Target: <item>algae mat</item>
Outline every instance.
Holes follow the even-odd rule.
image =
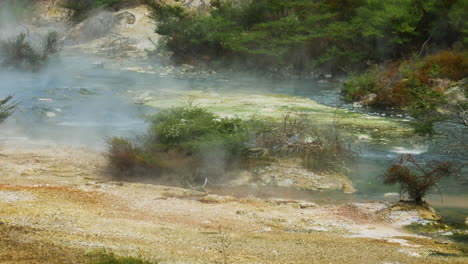
[[[240,92],[227,92],[219,93],[211,91],[192,90],[186,91],[179,91],[164,90],[156,92],[148,91],[136,94],[134,96],[136,103],[143,104],[158,109],[191,105],[196,106],[205,107],[211,110],[211,111],[224,117],[231,117],[236,116],[244,118],[249,118],[253,117],[264,118],[275,120],[280,120],[287,114],[302,114],[307,115],[312,122],[319,125],[330,125],[335,124],[340,125],[347,130],[362,130],[370,132],[378,132],[382,135],[391,136],[406,134],[412,131],[408,124],[400,119],[368,115],[324,105],[308,98],[284,95]]]

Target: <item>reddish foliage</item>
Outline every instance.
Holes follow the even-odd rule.
[[[447,50],[434,55],[427,57],[424,61],[424,65],[417,74],[422,80],[426,81],[426,78],[431,78],[431,71],[435,68],[439,68],[441,77],[450,79],[456,81],[466,77],[468,74],[468,57],[466,53],[459,53]]]

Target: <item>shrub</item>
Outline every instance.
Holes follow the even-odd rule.
[[[351,149],[349,145],[347,145],[341,137],[335,126],[330,128],[316,131],[316,138],[305,150],[303,154],[303,166],[310,170],[318,172],[329,172],[331,171],[341,173],[346,173],[348,165],[355,160],[355,154]]]
[[[257,127],[255,148],[263,148],[261,158],[265,158],[266,154],[272,157],[282,156],[291,157],[297,157],[301,159],[303,167],[316,172],[344,172],[348,163],[354,159],[354,152],[346,145],[335,127],[318,128],[312,125],[305,114],[294,117],[290,115],[286,115],[281,123],[271,123],[265,122]]]
[[[150,127],[146,135],[139,138],[136,145],[127,140],[120,138],[112,138],[108,141],[110,161],[113,167],[123,170],[128,170],[136,167],[149,169],[153,174],[176,174],[182,178],[188,178],[192,181],[202,180],[210,175],[214,181],[223,175],[225,169],[235,165],[240,158],[242,153],[246,148],[249,135],[247,123],[238,118],[221,118],[213,114],[204,108],[196,107],[179,107],[162,111],[149,118]]]
[[[138,171],[142,175],[152,176],[175,175],[184,185],[205,181],[208,177],[212,183],[222,179],[226,172],[258,159],[258,154],[262,153],[260,158],[292,157],[302,159],[304,168],[316,171],[343,171],[347,162],[351,160],[352,153],[336,132],[325,131],[314,128],[306,118],[302,116],[296,117],[286,116],[282,122],[271,122],[254,119],[244,120],[237,118],[222,118],[210,112],[205,108],[189,106],[166,109],[149,118],[150,126],[146,134],[136,139],[135,143],[126,139],[115,137],[108,140],[108,156],[111,166],[132,176],[132,172]]]
[[[23,33],[6,41],[0,43],[0,54],[3,54],[4,59],[1,65],[23,70],[38,70],[46,64],[50,55],[58,52],[59,48],[59,35],[56,31],[51,31],[43,39],[42,47],[34,47],[32,43],[27,40],[27,35]]]
[[[423,65],[419,71],[433,78],[447,78],[451,80],[457,81],[463,78],[466,78],[468,74],[468,55],[465,53],[459,53],[448,50],[446,50],[431,56],[425,57]]]
[[[200,155],[207,151],[215,149],[223,149],[230,155],[235,156],[241,153],[243,149],[243,143],[248,137],[246,128],[243,122],[240,118],[221,118],[208,111],[207,109],[199,107],[181,107],[162,111],[150,118],[151,125],[150,132],[150,141],[156,141],[153,146],[163,151],[168,151],[172,149],[181,149],[191,155]]]
[[[108,148],[108,154],[113,166],[119,170],[123,171],[127,171],[135,168],[138,164],[140,160],[139,155],[140,150],[133,143],[126,139],[119,137],[112,137],[107,140]]]
[[[425,168],[420,164],[416,162],[410,154],[401,156],[399,162],[391,166],[386,172],[384,176],[384,184],[394,184],[399,183],[401,187],[400,192],[401,195],[407,194],[411,201],[420,204],[424,203],[423,199],[428,193],[430,191],[434,189],[438,189],[438,184],[440,180],[453,174],[458,170],[453,162],[449,162],[433,161],[427,164]]]
[[[7,96],[7,97],[1,100],[0,101],[0,123],[4,121],[6,119],[13,113],[17,106],[17,103],[13,102],[13,96]]]
[[[43,56],[48,56],[48,55],[57,53],[59,50],[59,37],[60,37],[59,33],[55,31],[51,31],[45,36],[43,46]]]
[[[382,67],[374,66],[363,73],[352,77],[343,85],[342,92],[346,101],[360,101],[364,99],[363,103],[371,107],[387,108],[394,107],[402,109],[411,110],[413,116],[419,120],[414,124],[417,133],[428,134],[433,134],[433,123],[442,120],[441,115],[436,113],[438,108],[446,108],[447,100],[446,92],[452,82],[468,77],[468,57],[466,53],[446,50],[438,53],[421,59],[417,58],[398,62],[388,63]],[[365,101],[365,95],[372,93],[376,95],[369,101]]]
[[[343,85],[342,92],[345,96],[345,101],[349,102],[361,100],[364,96],[371,93],[375,93],[381,89],[382,85],[380,84],[382,73],[382,68],[376,65],[375,65],[362,74],[357,74],[349,78]]]
[[[26,34],[22,33],[16,37],[9,40],[3,43],[1,48],[3,53],[6,57],[3,62],[3,65],[13,66],[15,68],[19,68],[23,69],[27,68],[32,69],[30,68],[36,69],[42,62],[42,57],[40,52],[36,51],[32,46],[26,39]]]
[[[421,136],[430,135],[431,135],[435,134],[435,130],[434,126],[435,122],[440,121],[440,119],[438,118],[426,118],[428,119],[424,119],[413,122],[410,124],[413,126],[414,132],[415,133]]]

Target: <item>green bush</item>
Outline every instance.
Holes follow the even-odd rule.
[[[270,159],[279,158],[299,158],[303,160],[303,167],[315,171],[334,171],[343,172],[347,162],[351,160],[353,154],[337,133],[316,129],[305,117],[296,117],[286,116],[282,122],[272,122],[255,119],[243,120],[239,118],[222,118],[201,107],[178,107],[162,111],[149,118],[150,126],[146,134],[139,137],[133,142],[127,139],[115,137],[108,140],[108,155],[111,166],[127,176],[142,175],[157,177],[164,175],[172,175],[179,179],[183,184],[203,181],[208,177],[212,183],[221,180],[227,171],[241,167],[247,162],[256,160],[259,152]]]
[[[419,135],[421,136],[430,135],[434,135],[436,131],[435,130],[434,126],[437,121],[442,121],[438,118],[431,118],[423,119],[419,118],[420,120],[413,122],[411,122],[411,126],[413,127],[414,131],[414,133]]]
[[[40,47],[36,47],[27,39],[27,35],[25,33],[21,33],[17,36],[6,41],[0,42],[0,54],[3,58],[2,65],[5,66],[23,70],[38,70],[47,64],[50,55],[57,53],[59,49],[59,35],[56,31],[51,31],[43,38],[43,42]]]
[[[196,107],[179,107],[162,111],[149,118],[150,127],[146,135],[140,137],[135,145],[127,140],[119,138],[112,138],[108,140],[109,150],[109,156],[112,166],[122,170],[128,170],[136,167],[148,169],[154,174],[177,174],[183,178],[187,177],[191,178],[196,171],[203,167],[205,176],[221,177],[224,170],[233,165],[240,159],[242,153],[247,147],[245,143],[249,137],[249,131],[247,123],[238,118],[221,118],[213,114],[204,108]],[[214,166],[206,166],[205,163],[214,163]]]
[[[167,151],[172,148],[181,148],[188,152],[195,154],[215,148],[223,148],[233,155],[239,154],[243,148],[243,143],[247,138],[247,131],[241,118],[221,118],[213,114],[204,108],[194,107],[183,107],[181,108],[175,108],[168,110],[164,110],[150,118],[151,126],[151,132],[153,136],[158,139],[158,142],[163,151]]]
[[[350,77],[343,85],[341,93],[345,95],[344,100],[348,102],[358,101],[362,99],[366,95],[371,93],[375,93],[382,88],[381,82],[382,68],[375,65],[362,74],[357,74]]]

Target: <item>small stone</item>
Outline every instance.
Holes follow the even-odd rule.
[[[46,116],[50,118],[56,117],[56,114],[52,112],[46,112]]]
[[[372,139],[368,136],[366,135],[361,135],[357,138],[359,138],[359,140],[363,141],[367,141]]]

